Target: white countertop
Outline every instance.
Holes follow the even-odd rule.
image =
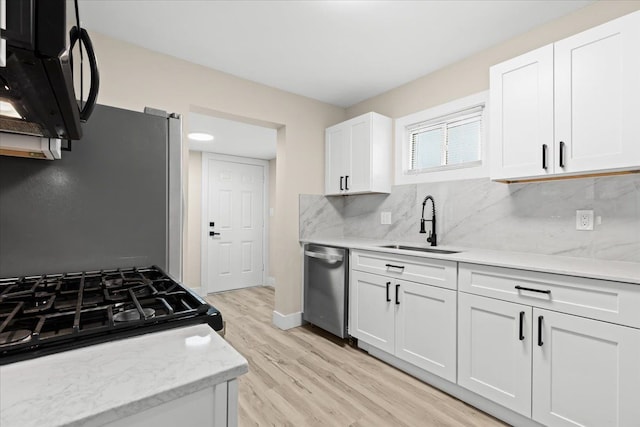
[[[229,380],[248,372],[247,361],[209,326],[203,324],[153,333],[141,336],[109,342],[6,365],[0,367],[0,427],[101,425]]]
[[[299,240],[303,243],[313,243],[355,249],[369,250],[428,258],[445,259],[454,261],[551,273],[630,283],[635,284],[640,284],[640,263],[603,260],[553,255],[546,255],[530,253],[447,246],[437,246],[436,249],[443,249],[460,251],[459,253],[449,254],[438,254],[378,247],[387,244],[404,244],[408,246],[429,246],[417,243],[413,243],[353,238],[308,238]]]

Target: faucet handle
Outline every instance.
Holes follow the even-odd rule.
[[[429,231],[427,239],[427,242],[431,242],[432,240],[432,233],[433,232]]]

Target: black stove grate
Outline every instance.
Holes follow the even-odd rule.
[[[93,344],[172,328],[207,322],[216,331],[223,330],[222,315],[198,296],[178,283],[156,266],[143,268],[121,269],[0,279],[0,365]]]

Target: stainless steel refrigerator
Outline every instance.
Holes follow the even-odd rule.
[[[181,265],[183,209],[181,178],[181,120],[158,110],[146,109],[144,113],[98,105],[88,123],[84,124],[82,140],[72,142],[71,151],[64,151],[61,160],[48,161],[0,156],[0,277],[9,277],[139,266],[158,265],[178,280],[182,279]]]

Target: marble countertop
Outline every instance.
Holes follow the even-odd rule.
[[[235,378],[249,371],[247,361],[209,326],[203,324],[153,333],[141,336],[109,342],[6,365],[0,367],[0,427],[86,426],[101,425]]]
[[[617,261],[602,260],[554,255],[546,255],[523,252],[505,251],[447,246],[438,246],[437,249],[443,249],[459,251],[453,254],[438,254],[388,248],[381,248],[380,245],[391,244],[405,244],[409,246],[429,246],[413,243],[355,238],[307,238],[299,241],[303,243],[313,243],[355,249],[369,250],[428,258],[445,259],[454,261],[550,273],[591,278],[636,284],[640,284],[640,263]]]

